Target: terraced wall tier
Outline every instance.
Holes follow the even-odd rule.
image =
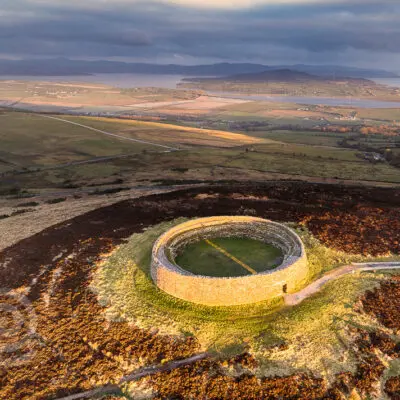
[[[173,296],[191,302],[212,306],[224,306],[248,304],[275,298],[294,291],[306,280],[308,273],[308,265],[305,251],[302,241],[296,233],[284,225],[260,218],[243,216],[225,216],[204,218],[188,221],[169,230],[158,239],[153,248],[151,266],[151,275],[154,282],[160,289]],[[185,270],[175,263],[175,257],[188,244],[204,239],[211,239],[218,237],[245,237],[265,242],[281,249],[284,256],[282,262],[277,268],[253,275],[237,277],[214,277],[197,275]]]

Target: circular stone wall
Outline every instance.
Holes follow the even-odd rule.
[[[303,243],[296,233],[284,225],[260,218],[243,216],[203,218],[189,221],[172,228],[162,235],[156,242],[152,250],[151,273],[152,279],[159,288],[169,294],[178,298],[195,303],[213,306],[223,306],[247,304],[274,298],[293,291],[306,279],[308,272],[307,260]],[[252,275],[237,277],[215,277],[196,275],[182,268],[174,262],[176,255],[188,244],[204,239],[211,239],[217,237],[243,237],[258,240],[274,246],[282,250],[283,254],[283,261],[277,268]]]

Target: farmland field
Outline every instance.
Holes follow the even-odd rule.
[[[123,182],[129,186],[142,182],[173,180],[193,181],[231,179],[259,179],[266,174],[279,174],[294,177],[370,181],[386,183],[400,183],[398,168],[387,163],[374,164],[363,158],[358,150],[352,149],[335,148],[343,138],[344,134],[301,131],[252,131],[243,133],[191,127],[144,121],[127,121],[119,119],[64,116],[59,120],[33,114],[7,111],[1,114],[2,127],[0,134],[2,139],[0,172],[4,178],[3,192],[14,190],[29,190],[80,188],[111,182]],[[180,152],[168,151],[168,147],[178,148]],[[118,136],[109,136],[97,130],[111,133]]]
[[[225,78],[211,78],[189,79],[181,82],[177,87],[193,90],[202,90],[214,92],[237,92],[241,93],[289,96],[306,97],[332,97],[345,98],[350,96],[354,98],[395,101],[399,101],[399,92],[393,88],[382,85],[366,80],[362,82],[348,78],[333,80],[308,79],[304,81],[289,80],[269,80],[268,78],[261,80],[253,80],[250,73],[250,79],[246,80],[240,80]]]

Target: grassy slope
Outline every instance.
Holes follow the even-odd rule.
[[[180,255],[176,259],[177,264],[183,268],[195,274],[201,275],[225,277],[250,275],[250,272],[228,257],[204,241],[199,242],[188,245]],[[281,255],[281,251],[274,247],[255,240],[244,238],[216,238],[211,241],[258,272],[274,268],[277,264],[277,260]]]
[[[356,156],[358,151],[338,149],[329,149],[304,145],[286,144],[266,145],[253,146],[256,151],[247,153],[243,152],[234,154],[227,160],[223,164],[224,167],[233,167],[241,169],[254,170],[269,172],[276,172],[297,175],[330,178],[336,177],[340,179],[367,180],[383,181],[396,183],[400,182],[400,175],[397,169],[386,164],[373,164]]]
[[[0,115],[1,126],[0,135],[1,146],[0,153],[0,158],[23,167],[32,166],[47,166],[99,157],[111,156],[129,153],[134,154],[153,147],[138,143],[126,142],[94,132],[78,126],[72,126],[59,121],[44,118],[33,114],[7,112]]]
[[[162,124],[103,119],[68,117],[72,120],[121,135],[159,142],[179,145],[186,148],[179,153],[163,153],[154,147],[109,137],[80,127],[57,121],[42,118],[32,114],[3,112],[0,116],[1,125],[0,172],[19,170],[24,167],[33,169],[106,156],[131,154],[131,157],[94,164],[66,167],[20,175],[14,174],[7,176],[7,184],[21,187],[26,189],[51,188],[66,181],[82,185],[106,178],[113,174],[129,179],[229,179],[259,179],[265,174],[278,173],[299,176],[375,181],[400,183],[400,176],[397,169],[386,164],[373,164],[356,156],[358,151],[315,147],[314,143],[331,145],[336,139],[311,135],[307,133],[274,132],[266,134],[259,132],[250,133],[265,139],[282,139],[282,143],[274,142],[248,144],[255,138],[218,131],[205,131]],[[308,144],[289,143],[302,140]],[[240,147],[225,148],[220,145]],[[255,150],[246,152],[246,147]]]
[[[253,146],[255,152],[246,152],[244,148],[225,149],[209,148],[194,148],[175,153],[156,153],[138,154],[131,157],[97,164],[91,164],[13,176],[13,182],[24,188],[39,188],[54,187],[55,183],[69,180],[73,182],[77,180],[82,184],[94,182],[98,179],[106,178],[113,174],[126,179],[144,179],[149,180],[176,179],[181,180],[200,179],[204,180],[217,179],[263,179],[264,174],[273,173],[289,174],[295,177],[337,178],[344,179],[400,183],[400,176],[397,168],[384,164],[373,164],[360,158],[355,158],[356,151],[338,151],[334,154],[328,149],[287,144],[280,146]]]
[[[382,275],[367,274],[358,276],[352,275],[330,283],[318,294],[294,308],[284,308],[282,299],[235,307],[207,307],[186,302],[170,296],[156,288],[151,280],[149,268],[152,245],[161,233],[185,219],[180,219],[155,226],[144,233],[134,235],[99,266],[92,283],[92,289],[97,292],[101,303],[108,306],[106,313],[110,319],[124,319],[144,327],[157,327],[161,333],[195,335],[204,349],[231,354],[250,346],[262,362],[262,374],[289,373],[295,368],[314,371],[318,374],[326,369],[325,363],[333,364],[329,368],[333,373],[348,363],[347,369],[352,367],[351,353],[343,347],[348,327],[355,323],[371,324],[351,309],[360,294],[373,287],[382,279]],[[300,230],[308,255],[311,280],[332,268],[355,261],[363,260],[362,256],[350,255],[326,248],[306,231]],[[286,342],[289,346],[286,352],[273,353],[270,348]]]
[[[0,157],[4,162],[13,163],[20,167],[35,166],[47,166],[99,157],[113,156],[121,154],[134,154],[144,151],[160,151],[157,147],[116,138],[92,131],[79,126],[67,124],[61,121],[46,119],[34,114],[10,112],[5,112],[0,115],[1,126],[0,137],[1,144]],[[194,144],[221,146],[228,146],[262,142],[262,139],[226,132],[201,130],[194,128],[180,127],[156,123],[136,122],[95,118],[64,117],[70,120],[123,136],[136,138],[151,141],[157,143],[161,142]]]

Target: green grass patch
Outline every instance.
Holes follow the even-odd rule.
[[[145,149],[154,149],[153,146],[132,142],[110,137],[98,132],[92,131],[82,127],[28,113],[14,112],[6,112],[2,115],[1,122],[0,140],[2,144],[0,153],[2,161],[14,165],[13,169],[33,166],[37,167],[50,166],[100,157],[132,153],[136,154]]]
[[[326,178],[333,178],[355,180],[376,181],[398,183],[400,182],[400,177],[398,169],[387,164],[373,164],[357,156],[358,151],[341,149],[331,149],[314,147],[305,145],[289,144],[272,144],[270,145],[253,145],[254,151],[250,152],[240,152],[236,149],[236,154],[233,154],[235,150],[230,150],[232,156],[219,163],[225,168],[229,167],[247,171],[269,172]],[[228,154],[225,152],[220,154],[220,157]],[[208,154],[212,156],[212,150]]]
[[[199,241],[188,245],[176,259],[176,263],[183,268],[197,275],[202,275],[220,277],[243,276],[252,274],[248,270],[222,252],[212,246],[204,240]],[[212,242],[257,272],[261,272],[272,269],[279,265],[282,260],[282,254],[281,250],[275,247],[259,241],[247,238],[213,238]]]
[[[345,134],[327,133],[311,131],[299,131],[281,130],[265,131],[259,130],[261,131],[248,132],[246,133],[252,136],[284,142],[286,143],[301,144],[313,146],[326,146],[339,147],[338,143],[344,138],[350,136]]]

